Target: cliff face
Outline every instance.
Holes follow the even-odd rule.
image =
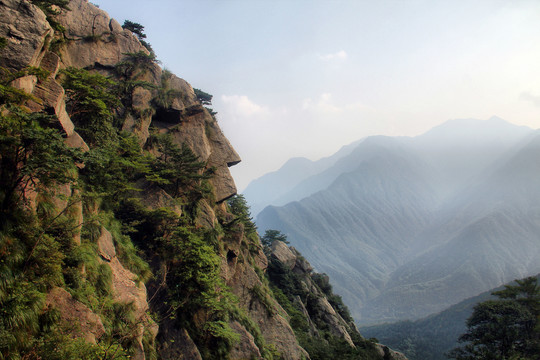
[[[2,69],[2,137],[7,140],[2,146],[2,185],[13,190],[2,190],[2,220],[0,251],[3,274],[9,274],[0,285],[0,307],[7,309],[9,291],[29,301],[2,313],[0,334],[10,334],[9,341],[0,345],[0,352],[5,359],[25,354],[31,358],[47,357],[52,350],[57,356],[94,358],[175,359],[227,358],[304,359],[311,357],[301,346],[290,324],[291,316],[275,298],[265,274],[269,264],[242,199],[232,198],[237,190],[228,168],[241,160],[189,83],[161,69],[144,43],[101,10],[84,0],[50,2],[17,0],[0,0],[0,65]],[[283,253],[292,260],[292,270],[306,273],[305,290],[318,299],[316,321],[306,308],[305,321],[327,323],[333,336],[343,340],[352,348],[356,346],[350,334],[355,325],[345,322],[307,275],[310,267],[294,251],[276,244],[272,257]],[[18,320],[17,309],[29,312],[28,320]],[[318,327],[311,325],[310,336],[317,337]],[[24,125],[18,133],[10,121]],[[28,124],[33,124],[37,132],[26,132]],[[300,299],[294,308],[304,308]],[[17,280],[27,288],[17,288]],[[41,268],[50,266],[50,274]]]
[[[359,333],[347,307],[343,303],[341,297],[333,293],[332,287],[326,274],[315,273],[309,262],[293,247],[288,247],[284,242],[275,240],[265,250],[268,256],[269,264],[267,272],[271,287],[277,295],[279,301],[288,312],[291,317],[291,324],[301,344],[314,358],[323,359],[341,357],[355,359],[361,358],[407,360],[404,355],[394,351],[383,345],[367,341]]]

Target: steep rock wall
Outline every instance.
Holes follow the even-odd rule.
[[[57,78],[59,70],[71,67],[93,70],[110,77],[115,77],[115,66],[123,61],[128,53],[149,52],[130,31],[124,29],[104,12],[85,0],[72,0],[69,4],[70,11],[62,10],[55,20],[64,28],[63,32],[54,31],[39,8],[24,0],[6,0],[0,2],[0,36],[7,39],[7,46],[1,51],[0,64],[9,71],[18,71],[33,67],[47,70],[47,77],[39,79],[34,75],[18,77],[11,85],[31,94],[33,98],[26,105],[30,111],[55,114],[68,145],[87,151],[88,146],[78,133],[66,109],[66,95]],[[197,99],[192,87],[184,80],[172,75],[167,85],[178,94],[168,108],[156,110],[152,101],[156,92],[153,88],[137,87],[133,92],[131,100],[134,110],[140,110],[139,114],[124,114],[123,129],[135,133],[143,146],[148,140],[150,126],[157,128],[159,133],[169,133],[178,145],[186,144],[215,173],[210,181],[213,185],[215,202],[201,201],[198,222],[203,226],[212,228],[218,225],[215,211],[227,212],[222,201],[236,194],[236,186],[227,168],[239,162],[240,158],[223,134],[216,121]],[[240,231],[237,238],[228,240],[223,252],[243,254],[246,263],[232,263],[223,256],[223,275],[240,300],[240,304],[261,327],[266,341],[274,344],[285,359],[299,359],[306,354],[299,346],[286,319],[270,317],[257,301],[246,294],[250,288],[261,282],[249,263],[254,255],[239,248],[244,234]],[[98,253],[102,263],[110,268],[115,301],[133,304],[139,325],[136,330],[138,343],[134,358],[145,359],[142,341],[144,330],[149,330],[155,339],[158,331],[157,325],[147,314],[149,307],[145,285],[137,281],[136,276],[124,267],[117,256],[112,235],[105,226],[101,224],[101,233],[97,241]],[[60,308],[68,321],[78,321],[72,313],[87,312],[98,330],[81,326],[82,336],[93,341],[103,333],[102,325],[97,316],[62,289],[51,291],[47,303],[49,307]],[[161,332],[178,340],[175,345],[164,348],[161,354],[164,358],[196,358],[196,348],[185,329],[179,331],[169,327],[165,323]],[[170,208],[180,216],[181,211],[170,196],[159,188],[142,182],[139,187],[144,191],[138,194],[149,209]],[[261,357],[261,353],[248,330],[237,322],[232,322],[232,328],[242,336],[232,353],[233,358]],[[157,88],[162,85],[162,69],[154,63],[139,79]],[[65,203],[57,209],[60,213],[76,196],[68,185],[59,201]],[[266,260],[260,247],[254,257],[262,269]],[[78,209],[77,222],[81,224],[88,220],[83,217],[81,206],[73,206]],[[98,216],[100,211],[96,209],[87,213],[87,217]],[[54,50],[50,45],[53,41],[59,44]],[[80,231],[75,241],[80,244]],[[145,109],[153,109],[141,115]]]
[[[62,69],[84,69],[115,79],[126,77],[135,84],[126,100],[115,109],[115,118],[121,120],[120,129],[133,133],[146,154],[159,157],[161,151],[152,142],[150,128],[156,129],[155,134],[167,134],[179,148],[185,145],[204,163],[205,171],[210,173],[211,194],[197,199],[195,204],[185,204],[158,185],[142,178],[135,183],[130,199],[136,199],[143,211],[172,213],[178,219],[185,215],[186,209],[192,212],[194,228],[215,234],[220,273],[222,279],[236,298],[234,316],[227,319],[227,328],[236,334],[226,357],[233,359],[309,359],[309,355],[301,346],[290,324],[291,318],[272,293],[264,274],[268,266],[268,260],[257,236],[247,230],[230,209],[225,201],[236,194],[236,188],[228,168],[240,162],[240,158],[222,132],[216,120],[198,99],[190,84],[173,74],[167,74],[153,61],[146,62],[145,69],[128,76],[119,73],[119,66],[135,56],[152,61],[152,55],[136,36],[86,0],[69,1],[69,10],[59,8],[52,27],[43,11],[26,0],[0,0],[0,36],[8,43],[0,52],[0,66],[11,74],[20,71],[10,85],[32,96],[21,106],[27,111],[56,115],[54,127],[62,132],[66,144],[83,152],[91,150],[66,103],[69,99],[62,84]],[[93,249],[97,261],[94,265],[110,277],[105,285],[110,287],[112,301],[132,309],[134,318],[131,322],[132,358],[143,360],[154,347],[162,359],[203,359],[206,344],[195,343],[196,331],[205,327],[208,316],[203,309],[188,315],[192,317],[191,327],[177,322],[169,315],[156,321],[150,315],[150,311],[160,313],[167,305],[162,290],[170,266],[156,254],[146,254],[149,265],[157,275],[145,284],[129,267],[124,258],[126,235],[108,210],[100,207],[100,201],[82,201],[88,195],[73,183],[55,187],[53,199],[56,214],[67,213],[75,225],[72,236],[73,246]],[[111,326],[112,317],[82,303],[60,286],[48,290],[45,307],[58,309],[62,321],[78,325],[70,336],[83,338],[90,343],[98,343]],[[350,334],[352,328],[336,311],[309,278],[310,266],[293,250],[277,246],[274,251],[276,257],[285,256],[284,262],[291,270],[304,274],[306,291],[318,299],[318,320],[328,323],[334,335],[343,339],[350,346],[355,346]],[[28,208],[37,211],[37,199],[41,194],[28,191]],[[156,104],[161,90],[170,91],[175,95],[164,103]],[[312,314],[304,307],[304,313],[311,324],[311,334],[316,337],[318,330],[311,320]],[[87,281],[88,269],[83,264],[77,271],[83,282]],[[92,224],[91,235],[81,233],[84,224]],[[39,77],[31,68],[44,70]],[[79,169],[85,168],[85,163],[76,163]]]

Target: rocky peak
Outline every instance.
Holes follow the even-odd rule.
[[[0,0],[0,37],[8,43],[0,51],[0,66],[16,79],[3,85],[24,91],[28,97],[19,107],[27,113],[54,115],[53,129],[59,130],[62,136],[59,141],[90,155],[84,164],[77,157],[73,180],[49,185],[51,189],[35,188],[24,208],[35,221],[22,225],[37,226],[44,235],[20,257],[28,260],[39,252],[56,251],[54,259],[60,264],[51,270],[34,269],[39,276],[47,279],[49,270],[59,278],[34,291],[39,294],[34,306],[39,316],[57,309],[61,324],[77,326],[67,337],[81,338],[89,344],[100,345],[104,342],[132,358],[141,360],[158,355],[164,359],[201,359],[220,354],[221,358],[241,359],[252,358],[298,360],[311,358],[295,332],[294,317],[300,313],[310,335],[322,342],[322,333],[341,339],[352,349],[364,342],[343,310],[336,308],[336,297],[322,290],[310,264],[295,250],[280,242],[272,244],[268,259],[250,220],[234,212],[226,200],[236,195],[236,187],[228,169],[241,159],[222,132],[214,116],[203,106],[188,82],[161,69],[152,54],[136,36],[87,0],[70,0],[68,9],[57,9],[59,13],[49,18],[29,0]],[[164,153],[152,142],[153,136],[166,135],[176,150],[187,147],[203,165],[197,175],[211,174],[207,185],[198,180],[183,186],[190,196],[177,196],[165,186],[167,179],[152,182],[146,169],[137,174],[122,191],[122,198],[107,199],[98,191],[85,191],[84,180],[89,189],[108,179],[91,177],[88,164],[108,155],[90,141],[92,134],[84,133],[85,118],[80,119],[70,106],[70,90],[63,81],[66,71],[74,68],[102,75],[125,86],[121,103],[116,105],[108,121],[114,122],[117,137],[121,137],[120,129],[135,134],[140,158],[155,159]],[[280,299],[273,293],[271,279],[276,266],[281,266],[289,280],[293,279],[296,293]],[[52,222],[61,219],[64,223],[53,230],[39,222],[52,214]],[[25,336],[41,336],[36,344],[50,336],[36,331]],[[105,171],[109,163],[102,162],[100,170],[113,177],[120,175]],[[121,72],[122,66],[139,67],[137,71]],[[150,311],[160,314],[159,322],[153,321]],[[51,242],[51,246],[38,246],[44,240]],[[0,256],[11,252],[0,247]],[[2,103],[1,115],[9,113]],[[159,99],[165,92],[174,96]],[[120,196],[113,188],[110,197]],[[0,358],[6,354],[0,344]],[[55,340],[71,344],[70,339]],[[189,315],[177,309],[189,309]],[[194,182],[202,188],[192,189]],[[142,59],[144,67],[136,62]]]

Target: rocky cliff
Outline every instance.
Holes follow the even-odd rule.
[[[277,300],[266,274],[269,263],[242,198],[235,197],[236,189],[228,168],[241,160],[219,128],[214,116],[204,107],[199,95],[187,82],[159,67],[149,46],[142,39],[86,0],[52,1],[0,0],[1,132],[1,181],[0,276],[0,354],[2,358],[175,359],[307,359],[311,356],[299,343],[298,332],[291,327],[291,309],[302,312],[309,327],[309,339],[320,338],[322,323],[333,339],[342,339],[346,348],[355,349],[360,342],[371,358],[388,358],[388,351],[378,350],[360,337],[351,321],[345,321],[309,277],[309,265],[293,250],[275,245],[271,259],[287,258],[288,270],[303,273],[304,292],[316,300],[317,312],[310,312],[306,300],[298,299],[287,312]]]

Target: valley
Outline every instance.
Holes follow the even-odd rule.
[[[369,137],[321,171],[291,186],[291,193],[303,194],[296,189],[311,189],[310,194],[281,206],[269,205],[257,215],[256,222],[260,230],[277,229],[287,234],[292,244],[308,258],[317,270],[328,274],[350,308],[357,323],[361,325],[420,318],[442,310],[462,300],[514,279],[537,273],[540,269],[537,259],[540,252],[540,243],[537,235],[540,231],[539,192],[534,179],[540,175],[540,168],[536,160],[540,152],[540,139],[534,130],[509,124],[498,117],[487,120],[452,120],[417,137]],[[257,202],[255,182],[246,191],[248,201]]]

